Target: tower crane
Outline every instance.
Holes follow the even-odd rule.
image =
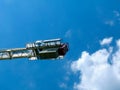
[[[61,39],[59,38],[57,39],[43,40],[39,40],[32,43],[27,43],[25,48],[16,48],[10,49],[0,50],[0,60],[4,60],[9,59],[9,60],[17,58],[29,58],[29,60],[37,60],[41,59],[39,60],[50,59],[59,59],[63,58],[68,51],[68,43],[63,43]]]

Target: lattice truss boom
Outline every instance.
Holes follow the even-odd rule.
[[[27,58],[34,57],[34,53],[33,50],[32,50],[25,48],[18,48],[14,49],[2,50],[0,52],[0,57],[1,61],[3,59],[8,59],[21,58]]]

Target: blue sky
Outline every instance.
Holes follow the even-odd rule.
[[[79,82],[80,73],[74,74],[71,72],[70,63],[76,61],[80,56],[83,51],[88,51],[90,54],[101,48],[99,41],[107,37],[114,37],[113,42],[119,38],[120,28],[120,7],[119,5],[120,1],[116,0],[96,0],[98,1],[92,0],[93,1],[87,0],[31,0],[22,0],[18,1],[14,0],[1,0],[0,3],[0,43],[0,48],[8,48],[25,47],[25,44],[29,42],[33,42],[37,40],[41,40],[55,38],[62,38],[65,42],[69,42],[70,46],[70,50],[67,54],[63,60],[51,61],[50,60],[44,61],[30,61],[27,59],[16,59],[12,61],[0,61],[0,90],[9,90],[7,89],[14,90],[51,90],[73,90],[74,82]]]

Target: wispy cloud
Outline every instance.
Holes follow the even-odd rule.
[[[119,17],[120,16],[120,12],[115,10],[115,11],[112,12],[114,13],[116,17]]]
[[[73,61],[71,65],[71,67],[72,71],[77,72],[81,73],[80,74],[79,78],[78,76],[79,82],[79,83],[74,82],[74,90],[120,90],[120,84],[119,86],[120,82],[120,39],[118,40],[116,40],[116,46],[110,47],[109,45],[108,48],[106,48],[100,49],[95,52],[91,54],[88,53],[90,52],[84,51],[83,51],[81,56],[77,61]],[[104,43],[102,44],[108,44],[112,41],[112,37],[111,39],[109,38],[111,40],[105,39],[107,40],[103,39]],[[113,52],[112,52],[114,48],[116,48],[117,46],[117,50]],[[109,58],[112,62],[112,64],[109,64]]]
[[[63,89],[67,88],[67,87],[66,83],[60,83],[59,86],[61,88],[65,88]]]
[[[71,30],[68,30],[65,34],[66,39],[67,38],[71,38],[72,34]]]
[[[114,26],[115,25],[115,21],[113,20],[109,20],[105,21],[105,24],[110,26]]]
[[[107,25],[112,26],[116,26],[114,25],[120,24],[120,12],[118,10],[114,10],[113,13],[112,17],[104,21],[106,22],[103,22]]]
[[[113,38],[111,37],[109,38],[104,38],[101,42],[100,40],[100,45],[109,45],[112,41]]]

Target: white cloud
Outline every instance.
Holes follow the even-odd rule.
[[[112,41],[113,38],[111,36],[110,38],[106,38],[101,41],[100,42],[101,45],[109,45]]]
[[[120,40],[117,40],[116,42],[118,47],[120,48]]]
[[[90,55],[89,52],[83,51],[80,58],[76,61],[73,61],[71,65],[71,67],[72,71],[81,73],[81,75],[77,78],[79,79],[79,83],[74,82],[74,90],[120,90],[120,84],[119,86],[120,82],[120,40],[117,40],[116,43],[116,45],[115,47],[109,47],[107,48],[109,49],[103,48],[105,49],[100,49]],[[111,64],[109,64],[108,61],[110,58],[113,63]],[[117,50],[113,52],[112,53],[113,49],[114,48],[116,48],[116,47],[117,45],[117,49]],[[106,44],[110,43],[113,40],[109,40],[109,43],[107,40],[104,42],[108,42]]]

